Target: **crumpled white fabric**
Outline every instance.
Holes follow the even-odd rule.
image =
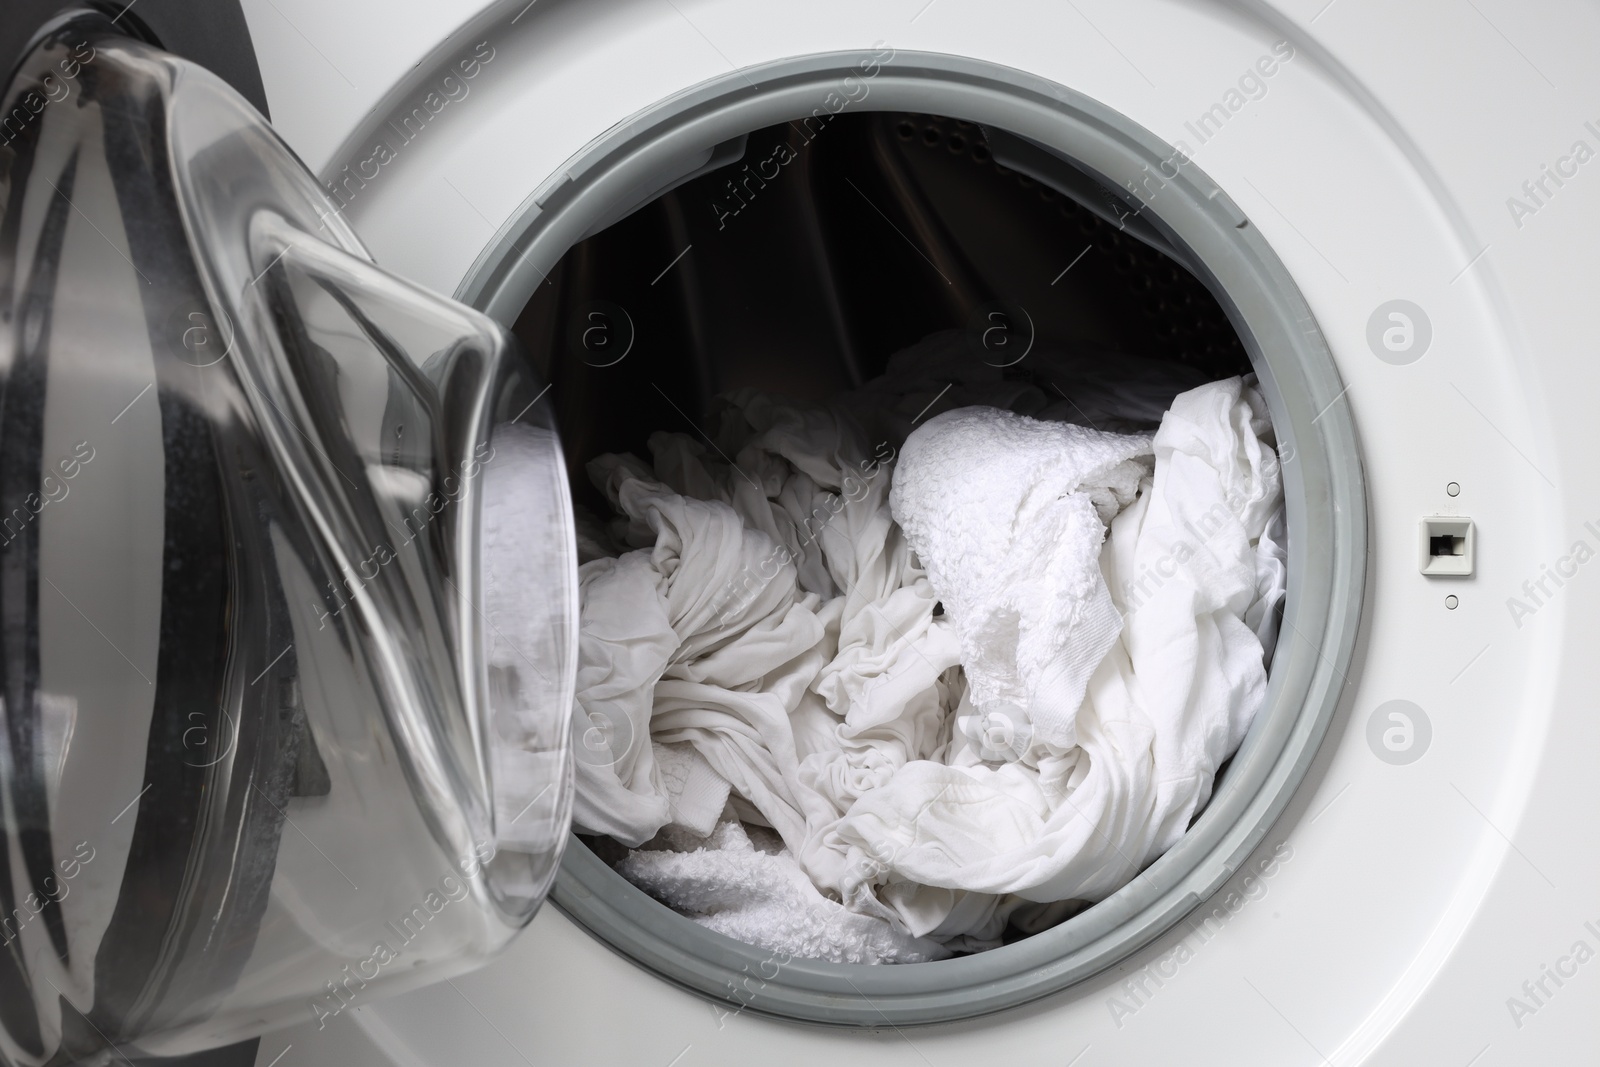
[[[799,591],[790,565],[773,562],[778,580],[748,586],[740,577],[762,570],[773,548],[768,537],[746,528],[730,506],[681,496],[643,473],[635,460],[607,456],[592,462],[590,471],[628,521],[627,542],[652,541],[654,545],[580,566],[582,607],[573,730],[577,767],[574,821],[578,828],[639,846],[670,821],[671,807],[652,743],[690,742],[705,762],[786,837],[804,837],[806,818],[795,792],[799,765],[787,716],[821,663],[823,627],[815,612],[819,597]]]
[[[888,858],[888,870],[861,887],[845,886],[846,900],[881,900],[914,934],[929,933],[947,921],[950,891],[1016,895],[1035,901],[1102,899],[1177,841],[1208,797],[1216,769],[1237,747],[1266,690],[1264,646],[1250,620],[1270,618],[1283,590],[1283,555],[1272,534],[1282,500],[1277,456],[1261,438],[1270,431],[1264,403],[1254,388],[1237,377],[1180,394],[1153,439],[1154,481],[1112,524],[1100,561],[1108,595],[1122,618],[1120,632],[1088,682],[1086,696],[1069,723],[1074,745],[1064,748],[1038,732],[1020,758],[1006,762],[967,760],[916,763],[856,804],[836,830],[837,838],[861,854]],[[1012,515],[1000,514],[988,527],[961,526],[972,559],[1007,547]],[[907,443],[898,477],[915,481],[918,462],[942,458],[938,449],[922,453],[915,434]],[[947,486],[941,495],[944,507],[959,507],[960,486]],[[988,477],[1005,478],[998,456]],[[976,564],[964,579],[993,572]],[[935,441],[942,436],[938,423],[926,430]]]
[[[859,795],[886,781],[908,761],[932,757],[946,742],[950,675],[958,674],[959,650],[952,630],[934,616],[936,597],[889,514],[889,446],[870,449],[841,412],[783,405],[752,391],[728,397],[712,447],[684,434],[656,433],[650,440],[654,466],[623,456],[598,456],[588,472],[621,514],[607,536],[592,531],[588,542],[638,546],[616,557],[595,559],[581,566],[582,610],[574,736],[579,739],[575,827],[636,847],[660,832],[706,834],[704,823],[674,810],[673,775],[663,771],[662,746],[689,750],[731,785],[730,810],[748,823],[777,829],[816,886],[842,885],[846,855],[823,838]],[[673,611],[672,599],[696,597],[694,612]],[[715,795],[704,783],[694,794]]]
[[[896,437],[871,446],[845,408],[793,407],[749,391],[726,398],[709,445],[685,434],[653,434],[651,466],[631,457],[601,456],[588,469],[619,514],[608,537],[589,536],[590,553],[626,549],[585,563],[575,735],[578,740],[577,828],[639,847],[623,867],[629,877],[704,924],[804,956],[815,944],[802,925],[758,940],[761,910],[789,895],[795,875],[895,935],[863,953],[905,960],[931,942],[957,952],[995,946],[1006,924],[1036,929],[1115,889],[1180,835],[1259,704],[1283,576],[1281,497],[1264,409],[1256,392],[1236,378],[1182,396],[1155,436],[1097,434],[1059,425],[1019,430],[1020,436],[1084,455],[1036,463],[1034,472],[1056,488],[1018,498],[1030,517],[1070,536],[1026,542],[1056,574],[1069,602],[1089,585],[1129,618],[1099,655],[1066,659],[1086,698],[1036,702],[1037,683],[1078,628],[1051,625],[1044,601],[1031,602],[1033,643],[992,676],[1019,711],[1048,710],[1039,738],[1025,713],[998,730],[991,697],[963,672],[959,603],[925,573],[889,506]],[[740,849],[724,828],[729,818],[776,830],[787,849],[757,862],[717,855]],[[1005,449],[979,449],[969,468],[984,489],[1017,467]],[[711,894],[707,879],[734,863],[750,912],[741,918],[737,896]],[[1221,525],[1178,564],[1167,559],[1199,518]],[[976,585],[959,558],[931,551],[942,583]],[[1028,567],[997,567],[986,557],[979,569],[1019,584]],[[1230,493],[1245,504],[1229,518],[1210,509]],[[721,825],[707,833],[724,782],[729,787]],[[1103,608],[1085,631],[1107,644]],[[1069,503],[1049,495],[1074,471]]]
[[[1150,436],[1106,433],[1066,423],[1042,421],[992,407],[963,407],[928,419],[907,441],[895,473],[891,512],[916,550],[958,634],[970,700],[981,717],[1026,721],[1034,741],[1065,750],[1077,745],[1074,720],[1091,676],[1116,640],[1122,622],[1097,564],[1108,522],[1134,499],[1150,468],[1137,460],[1151,453]]]

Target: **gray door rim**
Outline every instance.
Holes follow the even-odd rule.
[[[1231,318],[1262,382],[1283,458],[1289,543],[1289,592],[1265,704],[1205,810],[1181,841],[1118,892],[1051,930],[982,954],[928,964],[866,967],[781,957],[705,929],[645,895],[571,838],[550,899],[601,943],[667,981],[738,1010],[806,1022],[850,1027],[914,1026],[980,1016],[1034,1001],[1095,975],[1150,944],[1219,890],[1265,838],[1309,769],[1338,705],[1354,653],[1366,572],[1367,506],[1358,438],[1333,355],[1296,283],[1254,224],[1194,162],[1134,121],[1081,93],[1013,68],[948,54],[858,51],[790,58],[717,76],[644,110],[602,133],[522,203],[473,264],[455,296],[509,325],[556,262],[595,222],[645,189],[663,187],[714,146],[757,128],[835,110],[907,111],[937,114],[1004,129],[1077,164],[1126,197],[1175,248],[1184,251]]]

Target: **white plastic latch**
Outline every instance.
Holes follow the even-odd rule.
[[[1475,538],[1474,525],[1471,519],[1457,516],[1424,517],[1419,524],[1419,568],[1422,574],[1430,576],[1469,576],[1474,573],[1475,559]]]

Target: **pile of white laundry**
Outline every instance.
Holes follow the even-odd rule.
[[[578,761],[574,825],[629,847],[616,869],[634,883],[703,925],[765,948],[841,962],[915,962],[997,946],[1007,926],[1031,933],[1118,889],[1183,835],[1262,702],[1285,576],[1281,475],[1264,402],[1250,377],[1200,384],[1169,368],[1116,366],[1117,379],[1097,382],[1102,362],[1039,358],[1068,388],[1011,381],[967,355],[958,336],[939,335],[896,357],[884,378],[831,406],[789,404],[749,390],[723,397],[707,438],[659,431],[649,439],[651,460],[604,454],[587,466],[618,518],[580,529],[581,632],[574,728]]]

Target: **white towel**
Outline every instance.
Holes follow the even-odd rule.
[[[712,833],[726,809],[731,787],[727,779],[720,775],[692,745],[652,743],[656,764],[659,769],[660,785],[668,800],[668,825],[681,828],[703,838]]]
[[[957,632],[971,701],[982,718],[1027,723],[1034,742],[1065,750],[1077,745],[1074,721],[1090,677],[1117,638],[1122,624],[1097,563],[1108,522],[1135,497],[1150,469],[1135,460],[1151,452],[1149,435],[1115,435],[1064,423],[1041,421],[996,408],[970,407],[947,412],[927,421],[908,438],[896,468],[891,503],[894,517],[916,551]]]
[[[641,845],[671,820],[671,800],[649,741],[686,742],[773,826],[790,838],[805,836],[806,814],[797,793],[798,761],[787,716],[822,662],[823,628],[814,611],[819,598],[798,591],[792,566],[771,560],[773,546],[767,536],[746,528],[729,505],[683,497],[644,474],[638,462],[608,455],[590,463],[591,473],[624,516],[627,542],[653,545],[580,567],[582,603],[574,725],[578,769],[574,823],[583,832],[608,834],[627,845]],[[777,579],[758,584],[743,581],[770,568]]]
[[[558,642],[566,632],[568,604],[552,595],[528,595],[569,566],[556,524],[566,505],[567,489],[560,466],[552,460],[560,451],[554,432],[521,424],[506,424],[494,429],[491,452],[483,464],[480,547],[487,670],[490,692],[490,738],[497,840],[502,847],[544,850],[564,835],[566,777],[569,773],[566,740],[550,727],[547,709],[564,698],[557,685],[569,649]]]
[[[897,470],[893,442],[870,442],[840,409],[790,407],[749,391],[726,398],[714,421],[715,449],[681,433],[651,437],[652,464],[613,455],[592,461],[589,472],[619,512],[607,541],[629,551],[585,563],[575,736],[580,738],[576,826],[638,847],[619,870],[697,921],[752,942],[825,958],[899,960],[996,946],[1008,922],[1035,929],[1118,887],[1180,836],[1260,702],[1283,577],[1281,494],[1265,411],[1255,390],[1237,379],[1184,393],[1155,434],[1122,436],[980,410],[928,419],[923,473],[914,440]],[[724,783],[736,818],[778,832],[782,851],[747,850],[725,823],[702,842]],[[794,910],[797,876],[824,899],[845,901],[849,923],[825,910]],[[904,531],[890,513],[891,486],[909,521]]]
[[[637,886],[665,899],[707,928],[781,956],[860,964],[925,962],[950,956],[950,950],[936,941],[913,937],[888,919],[860,914],[823,895],[784,849],[768,851],[756,847],[745,828],[734,820],[717,826],[709,840],[679,839],[671,843],[679,847],[632,851],[616,869]]]
[[[1260,395],[1239,378],[1194,388],[1177,398],[1154,438],[1154,484],[1115,519],[1099,562],[1124,625],[1090,679],[1085,697],[1066,726],[1076,745],[1065,749],[1035,736],[1020,758],[916,763],[856,803],[835,833],[858,857],[888,857],[888,869],[845,888],[845,899],[867,910],[882,901],[915,935],[936,932],[947,920],[953,891],[1019,895],[1030,900],[1099,899],[1115,890],[1176,841],[1208,796],[1217,767],[1237,747],[1265,692],[1263,643],[1246,619],[1270,619],[1282,591],[1281,551],[1264,537],[1282,504],[1278,458],[1262,438],[1271,432]],[[1009,512],[990,527],[991,541],[965,544],[965,556],[928,544],[930,556],[947,560],[972,601],[989,603],[969,590],[985,576],[1010,577],[989,563],[993,552],[1011,547]],[[962,486],[1006,479],[1004,457],[979,447],[987,462],[944,495],[945,507],[961,508]],[[900,476],[918,460],[915,434],[907,443]],[[1038,573],[1051,574],[1051,560],[1039,560]],[[1096,456],[1104,442],[1083,439]],[[990,501],[992,494],[972,492],[973,501]],[[1071,542],[1059,554],[1075,560]]]

